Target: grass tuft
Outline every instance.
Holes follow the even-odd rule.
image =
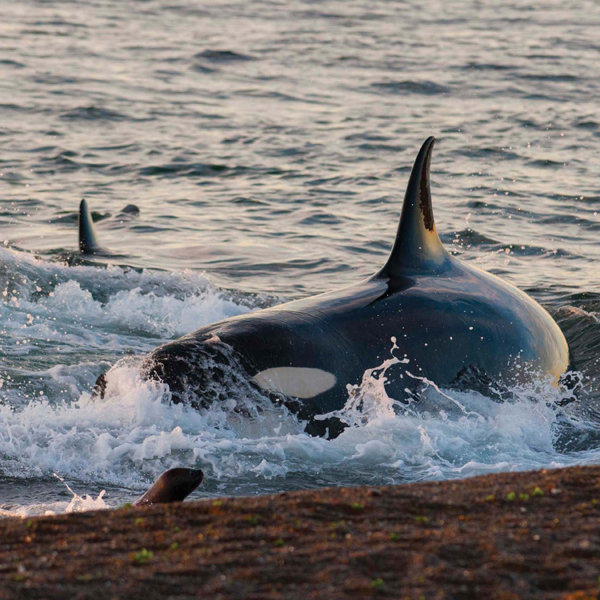
[[[143,548],[142,550],[134,554],[135,561],[139,564],[145,564],[152,560],[154,555],[152,551],[148,551],[147,549]]]

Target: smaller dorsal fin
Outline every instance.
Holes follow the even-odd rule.
[[[434,271],[440,269],[448,261],[449,257],[440,240],[435,227],[432,206],[429,174],[432,151],[435,141],[435,137],[429,137],[424,143],[417,157],[412,170],[405,195],[401,217],[395,241],[387,262],[378,275],[392,279],[412,271]]]
[[[82,199],[80,204],[79,215],[79,247],[82,254],[93,254],[102,252],[102,248],[98,244],[94,229],[93,221],[87,204],[86,200]]]

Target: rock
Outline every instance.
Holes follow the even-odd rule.
[[[278,494],[271,496],[203,501],[24,519],[8,518],[0,521],[0,598],[116,598],[151,600],[155,598],[241,598],[328,599],[380,597],[442,599],[450,598],[591,600],[597,598],[600,567],[600,467],[574,467],[569,469],[489,475],[460,481],[434,482],[376,488],[339,488]]]

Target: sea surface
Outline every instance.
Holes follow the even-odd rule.
[[[204,469],[207,480],[193,497],[248,495],[332,485],[370,485],[465,477],[490,472],[600,463],[600,365],[600,6],[595,1],[305,1],[77,0],[0,2],[0,515],[33,514],[118,505],[136,499],[165,468],[182,465]],[[584,386],[578,401],[560,409],[555,389],[516,390],[516,400],[501,405],[477,393],[438,392],[432,384],[420,402],[395,413],[383,387],[365,379],[365,408],[360,414],[349,404],[346,418],[354,425],[333,441],[309,437],[295,417],[276,409],[245,420],[226,403],[203,413],[164,402],[164,393],[137,378],[136,358],[162,343],[220,319],[358,282],[382,266],[394,237],[407,178],[420,144],[431,134],[438,138],[431,169],[436,225],[448,250],[520,287],[548,309],[564,331]],[[101,243],[112,251],[111,257],[82,258],[77,251],[77,206],[85,197],[93,210]],[[103,402],[90,399],[95,378],[119,360],[120,396]]]

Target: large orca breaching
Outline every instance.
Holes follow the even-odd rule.
[[[335,436],[344,428],[336,418],[322,419],[318,416],[343,408],[348,398],[347,384],[359,384],[366,370],[376,367],[389,357],[393,337],[397,346],[394,354],[410,362],[392,366],[385,374],[387,395],[402,402],[415,396],[415,386],[427,378],[442,387],[465,385],[511,386],[544,379],[556,384],[569,365],[568,345],[560,329],[544,309],[516,287],[447,253],[438,237],[433,216],[429,171],[434,140],[431,136],[422,146],[410,175],[396,239],[386,265],[369,279],[346,288],[213,323],[156,349],[145,358],[142,375],[168,384],[174,402],[189,402],[200,409],[224,398],[224,392],[214,382],[227,379],[232,372],[242,373],[251,386],[278,402],[282,402],[306,421],[309,434]],[[100,377],[95,393],[103,394],[111,373]]]

